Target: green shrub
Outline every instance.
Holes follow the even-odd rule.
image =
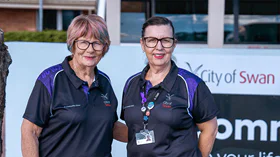
[[[5,32],[5,41],[19,41],[36,42],[66,42],[66,38],[67,36],[66,31],[65,31],[47,30],[46,31],[38,32],[29,32],[25,31],[17,32]]]

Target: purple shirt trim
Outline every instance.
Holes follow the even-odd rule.
[[[88,102],[89,87],[86,85],[82,85],[83,90],[86,96]]]
[[[99,74],[103,75],[106,79],[107,78],[110,83],[111,83],[111,81],[108,75],[103,72],[99,70],[98,69]]]
[[[124,93],[126,93],[128,87],[132,79],[138,76],[139,75],[141,75],[141,72],[140,72],[138,73],[137,73],[130,77],[127,81],[124,88]]]
[[[192,111],[193,109],[193,101],[194,95],[196,91],[198,84],[202,81],[199,77],[188,71],[184,69],[178,68],[179,69],[178,74],[182,76],[186,82],[188,86],[189,95],[190,105],[189,110]]]
[[[150,90],[151,87],[152,89],[152,85],[150,81],[146,81],[146,92],[145,90],[147,96],[149,90]]]
[[[50,95],[50,97],[52,97],[52,93],[54,84],[54,78],[57,73],[61,70],[63,69],[61,64],[59,64],[54,66],[53,66],[45,70],[41,73],[37,79],[38,80],[42,82],[44,84],[48,91]]]

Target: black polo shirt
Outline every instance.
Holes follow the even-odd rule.
[[[68,63],[71,59],[71,57],[66,57],[62,64],[55,65],[47,69],[41,73],[36,82],[28,102],[26,110],[23,116],[26,119],[37,125],[43,129],[39,138],[39,151],[40,157],[111,157],[111,147],[113,136],[113,128],[114,124],[117,120],[117,116],[116,112],[117,106],[117,100],[107,75],[95,68],[95,80],[89,88],[87,83],[78,78]]]
[[[134,75],[127,80],[123,93],[123,97],[121,119],[125,120],[129,130],[128,139],[129,141],[127,147],[128,157],[200,157],[201,153],[198,147],[197,127],[195,123],[201,123],[212,119],[218,114],[218,110],[210,91],[203,81],[200,78],[186,70],[177,67],[173,61],[172,62],[171,69],[165,79],[159,84],[153,87],[149,81],[145,80],[145,75],[149,69],[149,65],[145,67],[143,71]],[[155,143],[141,145],[137,145],[136,142],[135,134],[142,130],[143,130],[143,113],[140,111],[142,106],[140,93],[142,87],[145,87],[147,102],[148,103],[154,100],[156,93],[160,93],[156,100],[154,108],[150,112],[147,129],[154,131],[155,139]]]

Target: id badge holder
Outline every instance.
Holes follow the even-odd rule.
[[[136,144],[138,145],[142,145],[146,144],[155,143],[155,139],[154,132],[155,131],[151,130],[150,131],[146,129],[142,130],[138,133],[135,134],[136,138]]]

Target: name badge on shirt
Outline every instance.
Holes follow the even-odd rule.
[[[147,130],[142,130],[138,133],[135,134],[136,140],[136,144],[139,145],[154,143],[155,143],[155,139],[154,132],[153,130],[150,131],[146,129]]]

